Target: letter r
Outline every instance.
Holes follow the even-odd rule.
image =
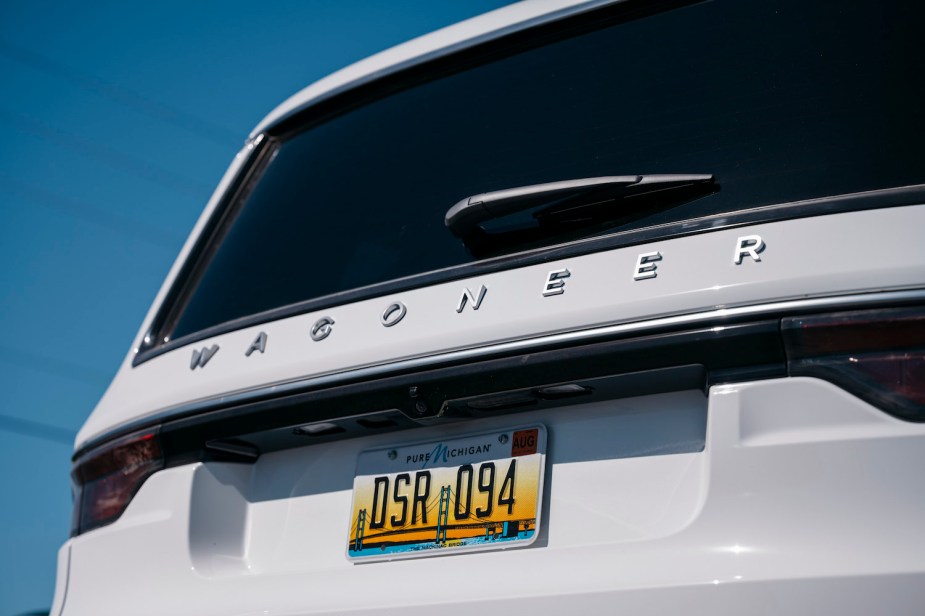
[[[759,235],[750,235],[738,237],[733,262],[736,265],[740,265],[744,257],[748,256],[757,262],[761,261],[759,254],[766,248],[765,243]]]

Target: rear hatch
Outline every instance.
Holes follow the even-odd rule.
[[[925,81],[916,78],[924,45],[916,29],[922,9],[885,3],[718,2],[703,3],[625,2],[522,29],[505,27],[483,43],[407,67],[314,101],[279,118],[252,143],[145,326],[120,373],[78,437],[76,534],[89,531],[117,549],[119,516],[161,525],[160,540],[175,547],[177,585],[190,569],[228,586],[254,572],[283,577],[312,571],[333,580],[361,550],[360,537],[383,521],[379,511],[350,505],[355,475],[386,476],[397,491],[395,460],[424,469],[416,455],[461,441],[507,448],[499,458],[462,458],[449,482],[454,510],[433,489],[418,510],[436,517],[469,514],[459,496],[486,493],[500,509],[512,458],[541,456],[533,515],[482,530],[502,539],[533,530],[533,547],[598,545],[653,540],[680,532],[700,511],[707,485],[708,394],[713,386],[783,378],[795,372],[788,323],[837,311],[900,309],[922,303],[925,173],[915,154],[924,128]],[[447,225],[450,208],[505,198],[526,187],[540,198],[461,230]],[[129,488],[94,510],[112,472],[129,464],[134,474]],[[619,177],[599,189],[555,193],[549,183]],[[543,445],[520,455],[510,439],[533,429]],[[356,584],[376,588],[375,570],[356,568]],[[559,500],[559,519],[549,518],[551,493]],[[447,575],[469,569],[444,558]],[[139,519],[132,512],[175,512]],[[495,553],[478,557],[503,567]],[[176,495],[171,480],[190,488]]]
[[[921,603],[921,489],[923,397],[925,173],[918,151],[925,124],[919,3],[706,2],[619,2],[594,10],[587,4],[523,21],[524,5],[466,26],[481,35],[448,49],[428,38],[419,60],[346,71],[353,83],[296,102],[272,117],[236,161],[162,291],[119,374],[77,438],[74,538],[61,553],[66,609],[93,614],[364,613],[605,611],[614,605],[675,614],[680,606],[709,605],[730,614],[770,597],[786,611],[899,611]],[[449,549],[479,553],[428,559]]]

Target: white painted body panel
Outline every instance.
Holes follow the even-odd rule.
[[[190,465],[161,472],[149,479],[118,522],[70,541],[71,575],[65,611],[67,615],[148,614],[411,614],[520,613],[555,614],[567,611],[713,614],[770,613],[805,614],[919,614],[925,601],[925,528],[921,523],[925,495],[918,470],[925,464],[925,426],[898,421],[822,380],[797,378],[712,388],[708,402],[696,391],[615,401],[594,407],[524,414],[473,422],[473,430],[538,421],[549,427],[547,521],[539,540],[532,548],[405,561],[352,565],[344,556],[353,469],[358,453],[402,437],[383,435],[265,455],[254,467],[216,464]],[[659,455],[640,451],[632,444],[654,440],[680,446],[658,428],[706,410],[706,443],[702,452]],[[419,430],[422,438],[438,438],[447,427]]]

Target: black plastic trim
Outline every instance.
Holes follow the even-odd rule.
[[[353,387],[363,388],[401,378],[435,374],[442,369],[482,383],[493,383],[492,362],[500,359],[526,364],[547,353],[570,350],[578,355],[606,344],[621,344],[624,352],[634,348],[645,361],[636,365],[637,371],[697,364],[707,369],[705,388],[716,384],[784,377],[788,374],[777,358],[783,356],[783,342],[779,333],[772,338],[761,337],[759,345],[721,345],[715,342],[697,352],[724,355],[712,361],[694,360],[685,354],[663,349],[658,342],[668,335],[693,340],[692,336],[720,340],[741,335],[743,326],[773,323],[777,329],[781,319],[796,315],[805,316],[842,310],[922,306],[925,289],[827,297],[744,307],[711,312],[699,319],[696,314],[656,321],[650,327],[643,323],[628,330],[619,327],[590,330],[588,336],[550,336],[533,342],[476,349],[476,353],[451,353],[418,361],[400,362],[335,374],[333,378],[308,378],[285,387],[275,386],[236,395],[223,395],[146,416],[114,428],[82,443],[74,457],[135,431],[189,420],[198,422],[204,417],[218,417],[252,405],[297,400],[297,396],[326,392],[353,392]],[[438,412],[419,383],[412,383],[398,399],[406,405],[354,407],[343,417],[323,413],[299,415],[293,426],[334,419],[348,419],[364,428],[385,428],[393,422],[400,428],[432,421]],[[564,383],[560,382],[534,383],[530,387],[543,387]],[[662,354],[656,363],[650,363],[653,352]],[[229,434],[218,434],[213,439],[229,438]],[[354,429],[343,438],[357,436]],[[369,420],[365,426],[359,419]]]
[[[700,388],[704,391],[716,381],[712,376],[749,368],[748,377],[772,378],[786,375],[785,359],[779,333],[779,318],[751,322],[725,323],[723,327],[704,327],[574,345],[564,344],[534,352],[520,353],[409,371],[376,378],[317,387],[283,395],[272,395],[231,405],[217,400],[213,408],[172,417],[160,424],[161,440],[170,465],[215,458],[243,461],[256,459],[247,444],[261,451],[352,437],[374,431],[387,431],[467,417],[454,402],[525,389],[533,391],[560,384],[586,384],[593,389],[590,380],[608,377],[618,397]],[[121,435],[160,422],[149,419],[131,423],[87,443],[75,454],[75,458]],[[294,426],[331,421],[345,430],[329,434],[293,436]],[[585,398],[536,396],[538,402],[546,406],[579,403]]]
[[[272,139],[262,136],[253,141],[251,150],[246,160],[241,165],[204,228],[197,239],[160,306],[133,359],[133,366],[144,361],[146,352],[154,351],[171,341],[164,340],[168,331],[173,328],[190,295],[218,245],[214,240],[222,236],[233,221],[234,217],[247,194],[261,174],[277,144]]]
[[[619,394],[607,399],[695,388],[707,391],[712,385],[788,377],[788,369],[781,324],[785,319],[857,309],[922,307],[922,291],[858,295],[787,303],[757,311],[727,312],[696,323],[678,322],[642,333],[614,331],[579,340],[551,339],[542,346],[487,350],[477,356],[449,356],[437,363],[397,365],[384,373],[344,373],[337,381],[309,380],[285,391],[269,388],[245,398],[220,397],[165,415],[150,416],[128,423],[83,443],[73,458],[133,432],[157,427],[166,440],[171,465],[211,459],[250,461],[256,458],[246,450],[254,446],[258,455],[266,448],[242,437],[275,430],[291,434],[296,426],[329,421],[345,429],[335,434],[301,435],[303,440],[285,442],[286,447],[367,435],[374,431],[389,431],[460,418],[453,402],[531,391],[538,402],[574,402],[571,396],[544,396],[542,390],[561,385],[595,388],[588,380],[607,377],[619,384]],[[208,446],[217,442],[233,443],[229,446]],[[692,380],[692,368],[698,376]]]

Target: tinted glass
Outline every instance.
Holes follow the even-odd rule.
[[[510,187],[592,176],[664,173],[715,173],[721,192],[633,223],[635,227],[767,204],[925,182],[925,170],[918,150],[925,127],[925,100],[923,16],[919,3],[767,1],[707,2],[612,26],[526,51],[381,98],[284,141],[244,204],[192,295],[173,332],[175,338],[229,320],[332,293],[466,262],[472,258],[444,226],[445,211],[464,196]]]

